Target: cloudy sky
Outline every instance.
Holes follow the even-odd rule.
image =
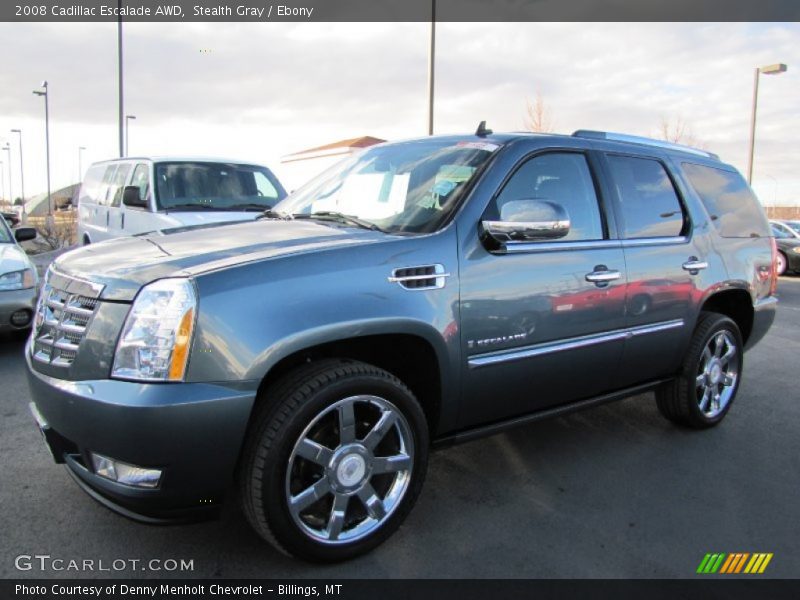
[[[754,66],[787,62],[788,73],[761,78],[754,186],[764,203],[800,203],[800,24],[579,23],[441,24],[437,26],[436,132],[471,132],[483,118],[497,131],[522,129],[527,101],[539,91],[551,111],[556,132],[569,133],[581,127],[656,136],[662,119],[686,121],[695,139],[744,172],[746,163]],[[126,112],[138,116],[131,125],[130,154],[183,154],[224,156],[263,162],[281,174],[280,156],[347,137],[366,135],[394,139],[425,134],[428,25],[423,23],[299,24],[125,24]],[[11,141],[14,194],[19,194],[17,138],[9,129],[23,128],[26,194],[40,193],[45,188],[43,100],[30,93],[44,79],[49,80],[53,190],[78,179],[78,146],[86,146],[83,165],[117,155],[116,23],[0,25],[0,142]]]

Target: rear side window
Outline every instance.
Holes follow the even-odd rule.
[[[570,220],[570,232],[562,240],[568,241],[585,240],[598,240],[604,238],[604,229],[596,193],[591,173],[585,156],[579,153],[568,153],[555,152],[537,156],[528,160],[512,176],[496,199],[496,208],[498,216],[505,203],[523,199],[536,199],[554,202],[566,209]]]
[[[620,199],[623,234],[626,239],[680,236],[684,231],[686,219],[679,198],[665,168],[658,160],[615,155],[606,155],[613,181]]]
[[[84,203],[91,204],[96,204],[98,201],[98,196],[101,190],[103,177],[105,170],[105,165],[94,165],[89,168],[82,183],[79,195],[79,205]]]
[[[691,185],[700,198],[720,235],[724,237],[769,237],[771,232],[759,202],[743,178],[739,173],[692,163],[683,163],[682,165]]]

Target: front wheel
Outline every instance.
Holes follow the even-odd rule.
[[[731,407],[739,386],[743,364],[743,341],[739,328],[733,320],[719,313],[703,312],[698,322],[678,377],[656,391],[657,404],[661,413],[671,421],[697,429],[712,427],[720,423]]]
[[[371,550],[394,532],[409,513],[420,491],[427,466],[428,436],[425,416],[413,395],[396,377],[376,367],[359,362],[326,360],[307,365],[293,372],[268,392],[256,416],[247,441],[240,476],[241,493],[246,516],[255,530],[267,540],[293,555],[310,560],[331,562],[348,559]]]

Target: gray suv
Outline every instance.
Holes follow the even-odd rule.
[[[469,440],[540,419],[654,390],[659,410],[672,422],[701,430],[719,424],[731,408],[743,374],[743,351],[758,342],[772,325],[776,307],[775,244],[761,207],[738,172],[708,152],[630,136],[580,130],[573,135],[493,134],[482,125],[474,135],[432,137],[380,145],[344,161],[251,222],[144,235],[96,244],[64,254],[49,268],[26,352],[34,415],[56,460],[92,498],[121,514],[148,523],[167,523],[216,513],[226,498],[237,498],[255,531],[290,554],[317,561],[344,560],[372,549],[399,527],[421,491],[430,448]]]

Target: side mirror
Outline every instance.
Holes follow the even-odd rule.
[[[22,227],[14,230],[15,235],[15,239],[19,242],[21,242],[35,239],[37,236],[37,232],[35,228],[29,227]]]
[[[136,186],[125,186],[123,194],[123,204],[126,206],[140,208],[147,208],[148,206],[147,200],[141,198],[140,192],[140,188]]]
[[[569,215],[564,207],[554,202],[535,199],[521,199],[507,202],[502,207],[499,221],[487,220],[482,221],[483,229],[487,235],[502,246],[533,241],[555,240],[564,237],[569,233],[570,225]]]

